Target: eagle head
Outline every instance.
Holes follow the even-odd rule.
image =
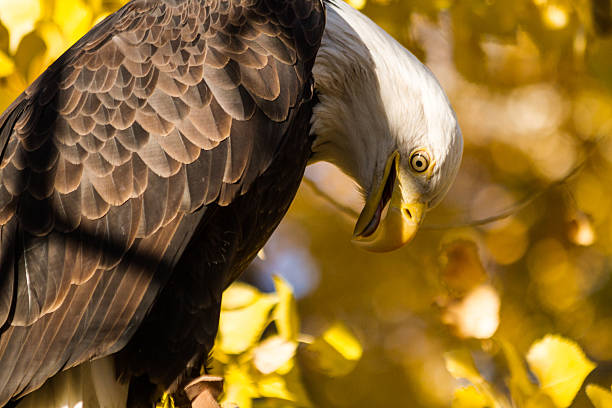
[[[449,189],[459,169],[463,147],[462,135],[454,112],[441,86],[431,71],[412,54],[374,23],[344,2],[329,1],[328,5],[326,29],[314,68],[315,86],[320,102],[315,106],[312,122],[312,132],[316,137],[313,147],[313,162],[323,160],[333,163],[357,182],[365,198],[365,204],[354,229],[353,242],[364,249],[380,252],[396,249],[411,241],[422,223],[427,211],[439,203]]]

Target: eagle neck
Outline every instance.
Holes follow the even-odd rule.
[[[313,70],[315,85],[320,102],[313,108],[312,133],[317,136],[312,147],[313,153],[311,162],[327,161],[337,166],[345,173],[354,179],[366,194],[372,187],[374,176],[384,169],[376,169],[380,161],[371,159],[386,154],[391,147],[392,137],[387,137],[390,132],[384,105],[382,101],[375,61],[361,36],[353,25],[366,18],[360,13],[344,3],[328,2],[326,28]]]

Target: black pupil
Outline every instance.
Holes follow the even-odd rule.
[[[425,169],[426,163],[425,159],[421,156],[423,155],[416,155],[413,159],[413,165],[415,169],[420,171]]]

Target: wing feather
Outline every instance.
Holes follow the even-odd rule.
[[[43,73],[0,117],[0,271],[0,406],[40,386],[46,379],[62,369],[120,350],[138,327],[182,253],[208,204],[228,205],[266,170],[283,140],[311,70],[323,29],[322,4],[317,0],[219,2],[215,0],[134,0],[98,24]],[[221,288],[211,288],[197,308],[218,309]],[[193,332],[202,344],[210,342],[211,330],[208,325]],[[307,39],[308,46],[296,42],[297,37]],[[219,316],[210,316],[212,326]]]

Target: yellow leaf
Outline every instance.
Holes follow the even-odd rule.
[[[19,73],[15,72],[6,78],[6,83],[0,89],[0,112],[4,111],[23,90],[27,85],[22,77]]]
[[[509,387],[513,399],[519,407],[525,400],[536,392],[536,386],[529,380],[529,376],[524,362],[512,344],[504,340],[500,340],[499,343],[503,352],[510,372]]]
[[[234,282],[223,294],[221,309],[224,310],[231,310],[245,307],[253,303],[263,295],[255,288],[247,284],[239,282]]]
[[[580,347],[574,342],[559,336],[548,335],[532,345],[527,355],[527,360],[531,369],[539,380],[541,390],[549,396],[558,407],[566,407],[570,405],[587,375],[595,368],[595,364],[586,358]]]
[[[90,29],[93,17],[92,10],[80,0],[55,0],[55,7],[53,15],[54,20],[62,30],[65,38],[69,45],[72,45]]]
[[[268,375],[262,378],[258,382],[258,389],[259,393],[262,397],[275,398],[282,399],[290,401],[295,401],[295,396],[288,390],[286,382],[284,378],[278,375]]]
[[[612,408],[612,392],[608,391],[601,387],[593,384],[586,385],[586,392],[589,398],[595,407],[596,408]]]
[[[550,396],[546,394],[541,391],[538,391],[527,399],[523,404],[517,404],[517,406],[525,408],[557,408]]]
[[[268,295],[261,295],[256,301],[243,308],[231,310],[226,310],[221,313],[219,327],[220,340],[218,345],[224,353],[231,354],[239,354],[245,351],[256,343],[265,328],[269,323],[269,313],[276,303],[276,297]]]
[[[0,77],[5,77],[11,75],[15,70],[15,65],[11,58],[2,51],[0,49]]]
[[[293,293],[292,287],[282,278],[278,276],[274,276],[274,282],[277,295],[279,299],[279,303],[274,312],[274,317],[277,328],[280,335],[287,340],[292,341],[296,341],[299,333],[299,320],[296,303]]]
[[[365,7],[366,3],[367,0],[347,0],[348,3],[355,8],[359,10],[363,9]]]
[[[361,344],[359,342],[345,325],[339,322],[337,322],[324,332],[322,338],[342,355],[346,360],[356,361],[361,358],[363,351]]]
[[[47,22],[41,22],[37,27],[37,31],[39,35],[43,40],[47,47],[46,57],[47,59],[47,65],[52,62],[65,52],[69,46],[63,36],[61,29],[55,23]]]
[[[487,397],[484,395],[477,389],[473,385],[468,387],[460,388],[455,390],[454,393],[452,403],[452,408],[485,408],[489,406]]]
[[[285,340],[285,339],[279,336],[273,336],[260,343],[253,351],[253,361],[256,368],[263,374],[269,374],[277,370],[285,365],[290,360],[294,357],[297,347],[297,343]]]
[[[264,406],[293,407],[313,407],[304,388],[300,372],[299,367],[295,366],[294,368],[281,376],[276,373],[271,375],[262,377],[258,382],[260,392],[264,397],[264,391],[268,397],[283,399],[287,401],[291,401],[290,405],[281,404],[275,405],[272,403],[262,405]],[[276,395],[271,394],[276,393]]]
[[[459,349],[457,350],[451,351],[444,353],[444,357],[447,369],[452,376],[458,379],[466,379],[475,384],[477,384],[483,381],[482,377],[475,365],[471,353],[465,349]]]
[[[40,0],[0,0],[0,19],[5,27],[7,28],[10,34],[10,44],[9,48],[11,53],[15,53],[20,42],[23,37],[34,29],[35,22],[40,18],[41,12],[41,4]]]
[[[340,323],[336,323],[321,336],[306,346],[304,356],[307,363],[313,368],[333,377],[344,376],[354,369],[363,352],[360,344],[348,330],[345,326]]]
[[[482,285],[473,289],[460,300],[449,304],[443,316],[444,323],[453,326],[458,336],[466,338],[470,337],[482,339],[489,338],[495,333],[499,324],[499,319],[500,299],[496,290],[490,285]]]
[[[252,399],[260,396],[256,386],[248,371],[248,366],[240,366],[232,364],[228,366],[224,373],[225,381],[226,381],[225,394],[222,400],[223,404],[236,404],[241,408],[252,408]]]
[[[171,395],[165,392],[162,397],[160,401],[156,404],[155,408],[175,408],[174,400]]]

